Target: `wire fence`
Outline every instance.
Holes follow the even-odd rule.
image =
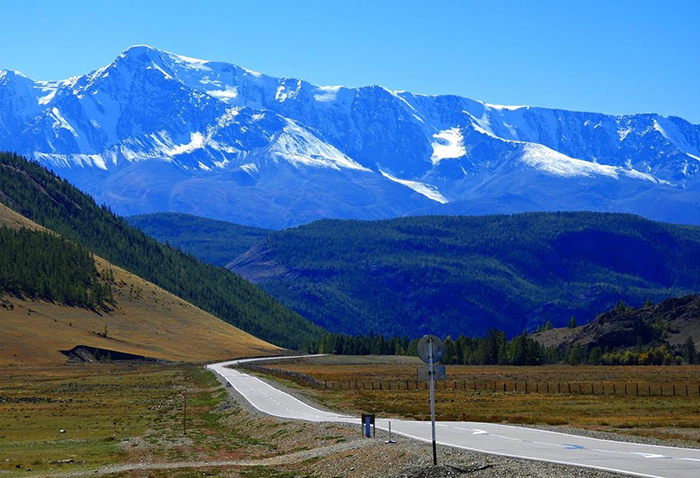
[[[523,381],[493,381],[441,380],[436,382],[436,390],[470,393],[508,393],[541,394],[593,395],[604,396],[633,396],[644,397],[669,396],[700,397],[700,383],[668,382],[664,383],[656,382],[567,382],[537,381],[533,382]],[[318,389],[337,390],[361,390],[367,392],[377,392],[381,391],[404,392],[428,390],[429,382],[413,380],[363,380],[356,378],[345,380],[319,380],[305,373],[250,364],[242,367],[255,372],[282,376]]]

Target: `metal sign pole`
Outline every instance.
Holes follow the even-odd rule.
[[[433,341],[429,339],[429,363],[430,371],[429,369],[430,379],[430,403],[431,411],[432,433],[433,461],[434,466],[437,466],[436,441],[435,411],[434,398],[434,366]]]

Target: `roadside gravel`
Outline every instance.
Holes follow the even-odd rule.
[[[438,447],[438,467],[432,466],[432,448],[430,444],[402,437],[392,436],[396,443],[386,443],[389,439],[388,433],[377,429],[376,438],[362,438],[359,422],[357,427],[341,424],[332,424],[333,434],[329,443],[306,450],[284,453],[290,444],[279,443],[280,455],[260,460],[252,460],[240,464],[246,466],[265,466],[277,471],[291,473],[295,476],[326,478],[344,477],[351,478],[405,478],[480,477],[541,478],[550,477],[573,478],[612,478],[622,476],[615,473],[543,462],[511,458],[441,446]],[[329,435],[329,424],[304,422],[303,426],[296,427],[292,438],[295,443],[312,443],[317,437]],[[231,399],[249,413],[265,419],[270,419],[253,407],[231,387],[227,387]],[[275,386],[312,405],[319,406],[298,392],[274,382]]]

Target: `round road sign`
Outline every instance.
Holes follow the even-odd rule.
[[[418,355],[424,362],[429,363],[430,361],[430,346],[432,343],[432,356],[433,362],[439,362],[444,354],[444,343],[440,338],[434,335],[426,335],[420,339],[417,347]]]

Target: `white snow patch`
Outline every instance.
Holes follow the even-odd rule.
[[[689,153],[684,153],[688,156],[698,161],[700,161],[700,157],[694,155]]]
[[[170,80],[174,79],[173,78],[173,77],[157,65],[156,64],[152,64],[152,65],[147,67],[146,69],[152,69],[158,71],[164,75],[165,79]]]
[[[296,98],[298,94],[301,89],[301,80],[298,80],[295,89],[290,88],[284,83],[279,85],[276,92],[275,101],[283,102],[288,99],[292,99]]]
[[[287,120],[287,123],[282,132],[270,149],[271,153],[289,162],[295,166],[300,165],[329,168],[338,170],[342,168],[366,171],[370,171],[344,154],[333,146],[322,141],[306,130],[291,120]]]
[[[655,118],[653,121],[653,129],[661,133],[666,139],[671,140],[671,139],[668,134],[665,130],[659,123]]]
[[[66,155],[35,152],[33,155],[35,159],[42,162],[46,162],[55,166],[71,168],[72,166],[87,167],[96,167],[100,169],[107,170],[106,164],[103,157],[98,154],[78,154]]]
[[[261,77],[263,76],[262,73],[261,73],[241,67],[245,73],[246,73],[255,77]]]
[[[623,141],[629,134],[632,130],[632,128],[626,128],[624,129],[618,128],[617,132],[619,137],[620,141]]]
[[[436,164],[443,159],[458,158],[465,155],[466,151],[464,146],[462,133],[457,126],[449,129],[441,131],[433,135],[434,140],[432,144],[433,150],[431,157],[432,164]]]
[[[190,132],[190,143],[178,145],[167,151],[164,151],[167,155],[172,156],[189,153],[197,149],[200,149],[204,147],[204,136],[199,132]]]
[[[172,59],[176,62],[188,68],[204,71],[212,71],[212,69],[206,66],[207,60],[203,60],[167,52]]]
[[[48,90],[48,93],[43,96],[38,98],[38,104],[41,105],[45,105],[47,104],[54,98],[57,91],[57,88],[53,87],[55,88],[42,88],[42,93],[46,93]]]
[[[205,92],[211,96],[212,96],[225,101],[238,97],[238,87],[234,86],[232,87],[226,84],[225,89],[221,90],[210,90]]]
[[[73,136],[77,138],[79,136],[74,129],[62,116],[58,108],[54,107],[51,110],[51,114],[55,121],[53,125],[54,131],[61,128],[70,131]]]
[[[397,178],[388,173],[387,173],[380,169],[379,171],[383,176],[392,181],[405,186],[426,197],[441,204],[445,204],[449,202],[438,190],[435,186],[429,184],[418,182],[419,181],[404,180]]]
[[[198,161],[198,165],[200,169],[207,171],[210,171],[211,169],[211,168],[204,164],[200,161]]]
[[[495,104],[483,103],[484,106],[490,109],[501,110],[506,110],[510,111],[517,110],[523,108],[528,108],[528,106],[524,105],[510,106],[512,105],[501,105]]]
[[[242,165],[241,164],[241,169],[247,173],[252,175],[260,171],[257,164],[251,163],[247,163]]]
[[[314,95],[314,100],[321,102],[331,102],[336,100],[338,92],[343,86],[321,86],[316,88],[320,93]]]
[[[553,175],[563,177],[590,177],[596,175],[606,176],[617,179],[619,175],[618,169],[612,166],[599,164],[572,158],[542,145],[534,143],[525,143],[523,146],[523,153],[521,160],[530,166]]]

